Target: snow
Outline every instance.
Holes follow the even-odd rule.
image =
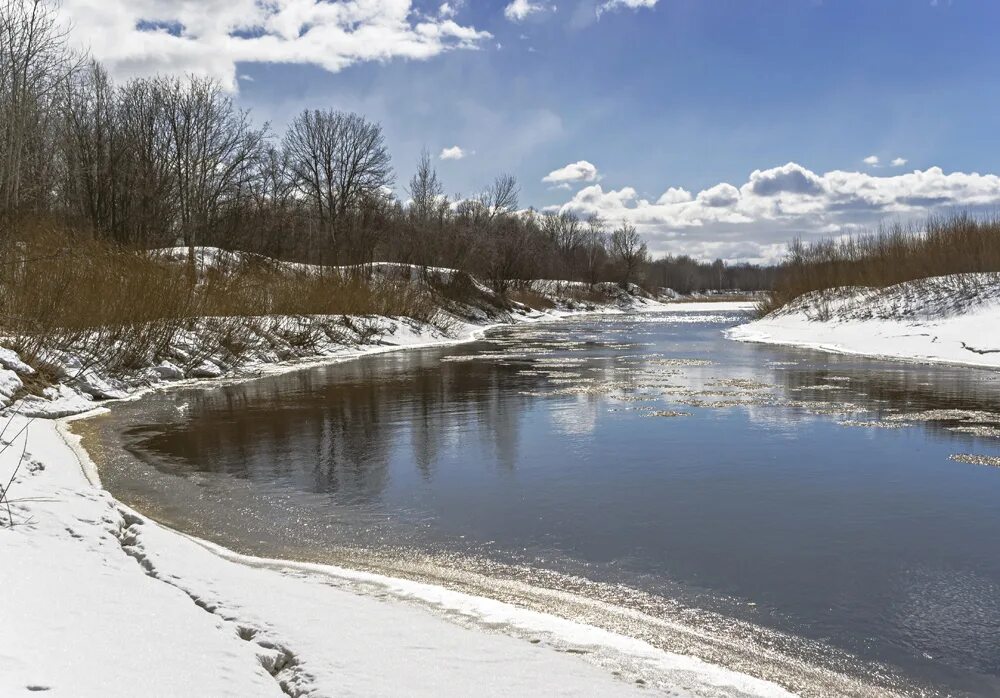
[[[963,274],[931,278],[884,288],[843,288],[804,296],[763,318],[729,330],[727,335],[734,340],[793,346],[840,353],[932,363],[947,363],[1000,368],[1000,277],[992,274]]]
[[[434,586],[331,567],[249,558],[168,529],[118,503],[100,485],[97,470],[68,427],[73,414],[93,412],[98,395],[134,397],[151,388],[92,373],[19,401],[3,438],[13,442],[0,455],[0,485],[12,477],[9,493],[13,526],[8,525],[6,510],[0,506],[0,586],[6,595],[0,646],[0,695],[104,696],[463,695],[620,695],[668,691],[674,695],[789,695],[782,687],[579,623]],[[473,339],[488,328],[480,323],[456,322],[450,332],[400,319],[384,319],[387,344],[325,346],[311,361],[342,360],[369,353]],[[0,355],[10,387],[30,371],[13,352]],[[275,351],[262,351],[252,369],[257,372],[290,370]],[[164,362],[148,367],[149,379],[176,380],[186,375],[176,364]],[[645,310],[718,311],[721,304],[647,304]],[[569,312],[517,314],[517,322],[554,321]],[[611,656],[624,658],[619,676],[612,674]],[[646,679],[645,690],[632,682],[638,677]]]
[[[419,607],[353,592],[334,576],[229,561],[202,545],[129,513],[102,490],[90,485],[54,422],[37,422],[31,426],[32,459],[46,466],[18,483],[15,498],[32,499],[30,523],[25,523],[26,504],[15,514],[16,528],[0,529],[5,562],[0,574],[7,600],[0,646],[0,695],[22,695],[44,687],[51,696],[283,696],[281,682],[292,695],[466,695],[475,690],[490,696],[539,690],[552,695],[575,695],[591,691],[622,696],[634,691],[599,668],[549,648],[460,626]]]

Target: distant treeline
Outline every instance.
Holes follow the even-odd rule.
[[[683,257],[651,262],[646,245],[631,225],[623,222],[521,211],[517,179],[505,173],[473,195],[448,197],[429,156],[424,154],[405,186],[407,201],[400,201],[390,193],[397,181],[382,128],[360,115],[331,110],[303,110],[282,135],[254,122],[217,81],[196,77],[160,77],[115,84],[100,64],[70,50],[60,24],[57,5],[43,0],[2,0],[0,9],[0,224],[9,241],[24,224],[36,227],[39,221],[79,235],[132,248],[206,245],[255,252],[281,259],[325,264],[358,265],[387,261],[456,268],[476,273],[501,291],[527,278],[636,282],[688,291],[721,288],[767,288],[770,271],[748,266],[704,265]]]
[[[909,281],[952,274],[986,272],[1000,272],[1000,216],[975,216],[961,213],[946,217],[931,217],[920,225],[896,223],[885,226],[871,233],[840,239],[830,239],[809,243],[797,239],[790,244],[787,257],[776,273],[770,301],[760,309],[765,312],[775,309],[806,293],[839,287],[885,287]]]
[[[683,294],[704,291],[766,291],[772,288],[777,271],[777,266],[762,266],[748,263],[736,264],[726,264],[722,259],[710,263],[698,261],[688,256],[673,256],[669,255],[649,263],[646,269],[645,282],[651,286],[671,289]]]

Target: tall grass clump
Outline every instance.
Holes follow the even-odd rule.
[[[239,336],[273,327],[275,316],[386,315],[430,321],[437,310],[431,293],[418,285],[372,278],[363,271],[288,265],[252,255],[236,255],[208,264],[187,261],[153,250],[140,250],[75,234],[59,227],[36,221],[18,225],[14,231],[8,231],[0,248],[0,335],[4,344],[18,351],[23,359],[42,368],[53,352],[71,353],[111,371],[136,370],[162,354],[181,331],[209,322],[219,342],[228,342],[234,350],[239,348]]]
[[[921,227],[897,223],[881,227],[875,232],[844,238],[805,243],[800,239],[791,242],[785,261],[779,269],[772,294],[757,310],[762,316],[807,293],[838,287],[883,287],[930,277],[964,273],[1000,272],[1000,216],[975,217],[966,213],[946,217],[929,217]]]

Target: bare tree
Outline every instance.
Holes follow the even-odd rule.
[[[541,217],[541,225],[542,231],[546,238],[551,252],[550,256],[553,262],[551,273],[554,278],[568,278],[576,275],[583,261],[585,241],[585,230],[578,217],[570,212],[563,211],[559,213],[547,213]]]
[[[184,80],[176,78],[161,78],[155,83],[164,105],[164,113],[170,134],[171,160],[179,217],[179,227],[185,246],[193,249],[220,215],[223,203],[242,194],[255,162],[264,144],[267,125],[262,129],[252,129],[247,111],[238,109],[217,80],[191,76]]]
[[[588,219],[585,234],[586,273],[587,279],[591,285],[597,283],[602,265],[607,257],[608,237],[604,220],[598,214],[593,214]]]
[[[336,260],[338,226],[351,208],[391,185],[393,178],[390,158],[381,127],[359,115],[335,111],[310,111],[306,110],[294,120],[285,137],[284,144],[296,184],[304,196],[309,199],[319,221],[329,233]]]
[[[86,69],[79,72],[76,80],[68,81],[64,103],[64,128],[62,142],[64,166],[61,191],[63,202],[74,216],[85,221],[96,234],[114,234],[118,220],[116,192],[120,190],[121,159],[125,156],[120,131],[117,100],[118,96],[107,73],[99,63],[92,61]]]
[[[496,220],[492,227],[489,243],[484,256],[484,273],[492,288],[498,293],[506,294],[515,282],[531,279],[538,268],[537,245],[538,236],[533,234],[538,227],[518,216],[505,216]]]
[[[409,228],[406,232],[398,236],[395,247],[402,261],[408,263],[417,262],[425,266],[440,253],[441,228],[448,213],[448,200],[444,193],[444,189],[432,164],[430,155],[426,149],[421,152],[416,171],[410,180],[407,189],[410,199],[407,209]]]
[[[481,193],[479,199],[488,220],[492,220],[500,216],[512,213],[517,210],[520,190],[516,179],[513,175],[505,173],[497,176],[494,181],[485,191]]]
[[[240,226],[245,232],[239,238],[240,242],[252,244],[254,251],[275,257],[283,256],[298,246],[292,239],[298,217],[298,207],[287,154],[281,149],[271,144],[267,144],[253,163],[253,172],[248,183],[247,205],[242,213],[245,217]]]
[[[421,153],[416,172],[410,180],[407,191],[411,199],[409,206],[410,216],[422,223],[427,223],[437,216],[444,196],[444,188],[438,178],[436,171],[432,166],[429,152],[425,149]]]
[[[173,160],[173,138],[165,112],[166,108],[162,93],[151,80],[133,80],[119,89],[117,102],[121,156],[118,160],[118,173],[115,178],[122,183],[116,190],[115,197],[119,211],[113,235],[117,240],[159,244],[172,242],[177,234],[177,202]]]
[[[622,225],[613,232],[611,238],[611,252],[621,271],[621,281],[624,285],[633,282],[640,267],[649,260],[647,246],[637,232],[635,227],[624,220]]]
[[[46,149],[54,140],[52,133],[58,110],[59,90],[78,64],[66,45],[66,32],[59,26],[55,6],[42,0],[0,0],[0,215],[11,216],[26,205],[44,208],[52,187],[52,154]]]

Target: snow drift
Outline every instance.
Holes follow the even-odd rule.
[[[728,331],[728,336],[734,340],[794,346],[827,351],[935,363],[949,363],[1000,368],[1000,274],[979,273],[942,276],[907,282],[884,288],[846,287],[806,294],[762,318]]]

